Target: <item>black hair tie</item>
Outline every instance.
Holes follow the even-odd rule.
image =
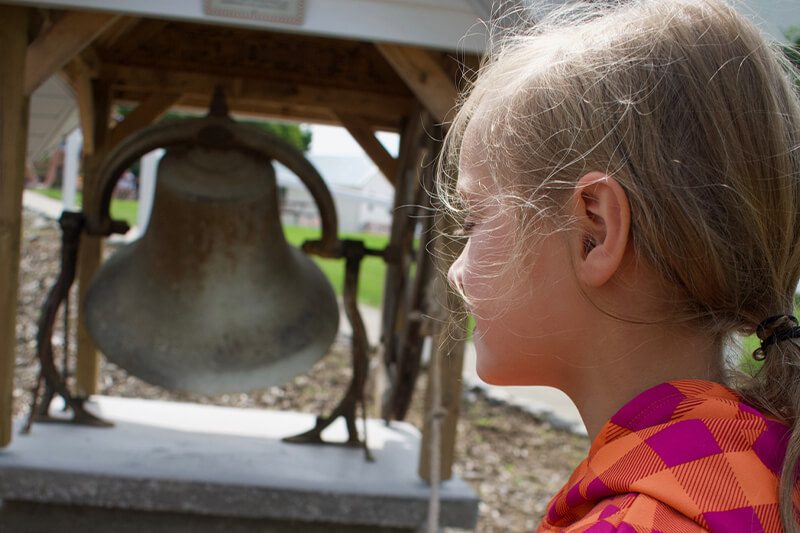
[[[753,358],[761,362],[766,356],[766,348],[788,339],[796,338],[800,338],[800,323],[795,316],[783,314],[770,317],[758,324],[756,331],[758,338],[761,339],[761,345],[753,353]]]

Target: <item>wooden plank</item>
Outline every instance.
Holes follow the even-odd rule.
[[[383,117],[397,126],[410,111],[414,103],[413,97],[377,93],[348,89],[329,88],[316,85],[280,82],[261,79],[219,76],[195,71],[160,71],[154,68],[134,67],[105,63],[101,67],[99,76],[111,84],[116,94],[120,92],[134,92],[142,94],[173,93],[204,98],[207,105],[216,86],[220,85],[224,88],[229,99],[244,102],[264,101],[287,106],[297,106],[331,110],[336,113],[355,114],[370,117]]]
[[[119,43],[125,42],[133,37],[132,31],[142,22],[140,18],[132,16],[120,16],[108,29],[95,39],[93,45],[101,49],[107,49]]]
[[[267,100],[234,98],[228,97],[228,105],[232,113],[246,117],[288,120],[340,126],[341,122],[334,112],[330,109],[325,107],[292,105]],[[364,117],[369,123],[382,130],[398,132],[402,123],[402,117],[394,113],[386,113],[379,116],[368,116]],[[198,95],[184,94],[175,109],[180,109],[203,112],[207,111],[210,99],[208,95]],[[125,100],[132,101],[140,100],[141,96],[136,93],[115,91],[117,101]]]
[[[441,62],[432,51],[413,46],[383,43],[376,43],[376,47],[404,81],[419,100],[433,115],[439,123],[444,123],[449,113],[456,105],[458,94],[454,81],[443,67]]]
[[[68,11],[34,40],[27,49],[24,89],[26,94],[30,95],[33,91],[87,46],[98,36],[118,19],[118,15],[96,12]]]
[[[0,110],[0,269],[0,381],[0,447],[6,447],[11,441],[12,423],[13,383],[16,347],[16,325],[19,273],[23,191],[28,115],[28,100],[24,91],[25,56],[27,48],[28,11],[24,8],[0,6]]]
[[[104,44],[105,34],[96,45],[100,54],[108,63],[156,69],[163,72],[199,72],[218,76],[265,80],[287,84],[313,84],[320,87],[335,89],[348,89],[372,93],[399,95],[409,98],[413,95],[396,73],[371,43],[302,34],[267,31],[222,25],[195,24],[171,20],[143,19],[125,38],[110,46]]]
[[[357,115],[339,114],[338,116],[342,124],[370,158],[381,171],[389,182],[393,184],[397,178],[398,166],[398,162],[386,149],[375,136],[374,132],[367,121],[362,117]]]
[[[146,18],[139,18],[132,26],[128,34],[130,38],[118,41],[112,45],[115,57],[119,57],[122,61],[126,62],[138,55],[141,55],[141,45],[144,44],[148,49],[151,44],[164,30],[172,21],[162,19]],[[153,56],[144,58],[147,61],[153,61]],[[173,40],[173,47],[177,43]],[[206,28],[210,26],[203,26]],[[196,55],[193,57],[200,57]]]
[[[108,138],[108,129],[111,105],[110,88],[105,82],[85,76],[81,87],[84,94],[79,93],[79,114],[84,135],[84,175],[83,198],[84,205],[91,205],[99,193],[96,186],[96,170],[98,166],[98,158]],[[97,392],[97,383],[99,372],[99,359],[97,349],[86,327],[85,302],[86,292],[101,262],[102,254],[102,242],[99,237],[82,236],[78,260],[78,282],[79,288],[76,377],[76,392],[78,396],[88,396]]]
[[[139,130],[151,124],[180,100],[180,95],[176,93],[159,93],[152,95],[137,106],[122,122],[118,124],[110,131],[108,144],[105,148],[112,148],[127,137]]]

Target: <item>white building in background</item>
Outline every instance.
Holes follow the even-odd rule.
[[[331,191],[336,208],[340,233],[364,232],[387,233],[390,227],[393,202],[394,188],[372,162],[365,155],[351,154],[338,155],[309,153],[307,157],[321,175]],[[288,225],[319,226],[319,219],[317,207],[304,184],[290,171],[282,165],[276,164],[276,174],[281,200],[282,222]]]

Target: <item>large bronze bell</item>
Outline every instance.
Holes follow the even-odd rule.
[[[208,117],[158,125],[138,133],[110,154],[100,171],[106,200],[122,168],[156,146],[168,149],[160,164],[151,219],[144,237],[119,251],[100,268],[86,296],[87,329],[107,358],[141,379],[168,389],[208,394],[245,391],[281,384],[307,369],[327,351],[338,329],[338,308],[333,289],[317,266],[302,252],[286,243],[280,222],[276,179],[270,160],[277,160],[289,167],[307,184],[320,209],[324,234],[318,248],[331,248],[336,241],[336,222],[332,199],[320,176],[301,154],[282,141],[256,128],[239,124],[220,113]],[[110,223],[105,200],[86,210],[89,229],[101,234]]]

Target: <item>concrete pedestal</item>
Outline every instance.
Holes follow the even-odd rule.
[[[426,521],[429,489],[416,475],[420,435],[410,424],[395,423],[388,427],[381,421],[371,419],[367,424],[368,441],[376,462],[366,462],[362,450],[342,446],[286,444],[280,439],[312,428],[315,415],[96,396],[89,409],[116,425],[109,429],[57,424],[35,424],[31,435],[16,437],[9,448],[0,451],[0,531],[19,532],[71,531],[148,531],[237,532],[266,531],[381,531],[416,530]],[[472,489],[458,478],[442,484],[441,525],[471,529],[476,524],[478,499]],[[326,440],[344,441],[347,433],[341,419],[324,433]]]

